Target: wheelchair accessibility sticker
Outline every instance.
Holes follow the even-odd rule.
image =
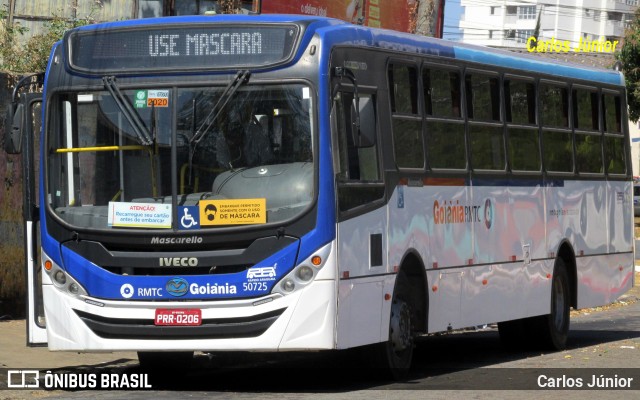
[[[178,206],[179,218],[179,230],[192,230],[200,228],[200,215],[198,206]]]

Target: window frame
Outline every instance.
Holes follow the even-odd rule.
[[[600,96],[601,127],[604,173],[606,177],[610,177],[618,179],[626,177],[632,174],[632,168],[629,150],[629,143],[625,143],[625,138],[629,139],[628,128],[625,124],[625,120],[627,116],[626,110],[622,106],[623,96],[627,93],[622,89],[618,90],[602,87],[599,92]],[[621,139],[624,147],[624,153],[625,171],[621,173],[609,172],[608,162],[607,141],[608,138],[617,139]],[[608,132],[606,128],[606,103],[604,99],[605,94],[611,96],[615,99],[617,97],[618,101],[614,103],[616,108],[616,123],[618,123],[617,119],[620,118],[620,128],[619,132]]]
[[[571,85],[570,100],[570,108],[574,146],[574,160],[575,158],[574,170],[577,175],[587,177],[601,177],[605,175],[604,158],[605,160],[603,130],[604,123],[603,118],[602,94],[599,88],[578,83]],[[599,172],[587,171],[582,171],[581,166],[578,139],[582,139],[590,136],[593,137],[598,137],[600,145],[600,157],[601,169]],[[591,106],[592,128],[586,128],[581,127],[579,121],[580,117],[579,115],[580,111],[577,96],[578,91],[586,92],[591,98]],[[596,106],[597,128],[593,128],[593,100],[595,94]]]
[[[506,174],[508,171],[508,160],[505,129],[504,92],[502,87],[503,77],[501,73],[473,67],[466,67],[463,72],[463,86],[464,104],[465,106],[463,115],[466,123],[467,151],[467,168],[474,173],[487,174]],[[497,85],[498,97],[497,102],[498,120],[480,120],[469,118],[469,99],[467,98],[469,91],[467,84],[467,77],[472,75],[478,76],[478,75],[497,79]],[[476,127],[482,127],[497,128],[501,130],[502,144],[502,151],[503,169],[477,168],[474,165],[474,158],[472,134],[472,130]],[[491,97],[492,106],[493,106],[493,100]],[[490,92],[490,97],[494,94]]]
[[[592,133],[601,132],[603,124],[601,109],[601,97],[600,92],[597,87],[593,87],[579,84],[573,84],[571,87],[571,96],[570,103],[572,126],[575,131],[588,132]],[[579,126],[579,110],[577,100],[575,95],[577,91],[585,91],[591,94],[595,94],[597,105],[596,103],[597,124],[597,128],[585,128]],[[593,102],[591,103],[591,107],[593,108]],[[593,119],[593,109],[591,111]]]
[[[468,149],[469,145],[466,130],[466,106],[464,90],[464,69],[463,65],[439,63],[425,58],[420,67],[420,80],[423,84],[422,90],[423,104],[424,126],[423,130],[425,137],[425,147],[426,169],[434,173],[453,174],[466,174],[469,170],[469,164]],[[453,72],[458,74],[458,87],[459,99],[458,97],[459,117],[454,117],[434,116],[428,114],[426,109],[427,101],[424,95],[424,85],[423,72],[425,69],[446,71],[450,73]],[[461,126],[463,131],[465,166],[462,168],[452,168],[432,167],[430,152],[431,148],[430,143],[431,135],[430,122],[454,124]]]
[[[334,154],[333,159],[334,178],[336,194],[335,196],[336,206],[336,213],[339,222],[365,213],[384,205],[386,197],[385,175],[383,167],[384,163],[382,149],[382,142],[380,122],[380,93],[377,87],[358,85],[358,95],[369,95],[373,97],[376,109],[376,124],[375,143],[374,145],[377,158],[377,165],[378,179],[374,181],[364,181],[361,179],[356,179],[340,180],[339,175],[342,171],[340,149],[342,145],[339,135],[340,129],[343,129],[338,125],[341,123],[337,103],[344,100],[337,98],[338,94],[346,93],[355,94],[355,89],[353,85],[344,83],[340,83],[334,87],[334,94],[331,100],[330,124],[332,133],[331,138],[331,147]],[[349,188],[378,188],[381,193],[379,197],[362,203],[343,210],[340,206],[340,197],[339,192],[341,188]]]
[[[413,60],[409,60],[400,58],[388,57],[385,70],[386,72],[387,85],[389,92],[389,105],[390,127],[391,133],[390,137],[393,149],[393,158],[395,166],[398,170],[407,171],[426,171],[427,165],[425,131],[425,123],[424,119],[426,102],[423,97],[424,87],[424,83],[422,77],[422,64]],[[398,147],[396,139],[395,121],[407,121],[419,124],[419,138],[422,149],[422,166],[410,166],[400,165],[398,161]],[[415,112],[408,113],[400,111],[394,111],[395,93],[391,80],[391,74],[395,66],[402,66],[415,71],[415,84],[410,86],[410,90],[415,92]],[[408,77],[411,79],[411,72]]]

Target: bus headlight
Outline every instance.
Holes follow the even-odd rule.
[[[285,279],[282,284],[282,289],[287,292],[292,292],[295,288],[295,283],[290,279]]]
[[[57,270],[53,275],[54,281],[60,285],[65,285],[66,281],[66,277],[65,273],[61,270]]]
[[[331,244],[327,244],[297,265],[293,270],[283,277],[279,284],[275,285],[271,293],[278,293],[283,295],[287,295],[299,290],[301,290],[313,281],[326,263],[329,258],[331,252],[332,246]]]
[[[76,295],[79,293],[80,289],[79,285],[75,283],[71,283],[68,288],[69,292],[75,295]]]
[[[43,270],[50,278],[56,288],[68,294],[77,297],[89,295],[84,288],[70,275],[54,262],[43,252],[41,252]]]
[[[314,275],[314,271],[309,267],[304,265],[296,269],[296,275],[301,281],[306,282],[310,281],[313,277]]]

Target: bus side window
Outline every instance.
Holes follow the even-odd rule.
[[[598,99],[597,92],[583,89],[574,89],[572,100],[574,125],[574,129],[595,131],[599,130]]]
[[[547,127],[564,128],[569,128],[568,107],[568,92],[566,87],[558,86],[547,84],[541,84],[539,92],[540,98],[540,114],[543,126]]]
[[[606,164],[608,174],[617,174],[622,175],[626,174],[627,168],[626,168],[625,145],[624,136],[605,136],[605,166]]]
[[[338,94],[335,105],[337,153],[338,161],[337,166],[339,170],[337,172],[339,205],[340,211],[345,211],[358,206],[364,205],[381,198],[384,193],[379,164],[377,140],[369,147],[356,147],[353,140],[351,120],[351,112],[354,102],[354,94],[349,92],[342,92]],[[371,102],[375,109],[375,96],[367,94],[360,94],[360,106]],[[370,121],[366,124],[375,128],[375,121]]]
[[[574,173],[574,158],[573,135],[569,127],[569,98],[567,88],[563,85],[558,85],[542,83],[539,86],[540,119],[543,126],[542,141],[544,163],[546,171],[566,173]]]
[[[393,141],[396,164],[399,168],[424,168],[424,154],[422,130],[422,116],[418,109],[418,77],[416,68],[411,65],[390,65],[388,69],[389,89],[392,94],[391,99]]]
[[[609,174],[626,174],[627,170],[627,166],[625,154],[625,143],[621,121],[621,107],[620,96],[606,93],[602,95],[605,138],[604,143],[605,162],[606,172]]]
[[[478,74],[467,74],[465,83],[466,92],[467,108],[468,118],[477,121],[500,121],[500,106],[499,83],[497,77],[489,76]]]
[[[524,172],[541,172],[540,144],[538,130],[536,123],[536,101],[535,84],[533,80],[524,80],[505,77],[503,82],[505,102],[505,117],[507,124],[507,145],[509,162],[513,171]]]
[[[604,122],[604,128],[605,132],[610,133],[622,133],[621,126],[621,116],[620,97],[608,94],[603,94]]]
[[[466,147],[464,123],[461,117],[461,79],[459,71],[455,69],[442,69],[427,67],[422,70],[424,102],[424,109],[427,119],[426,130],[427,134],[428,164],[431,169],[465,169],[467,165]]]
[[[506,158],[504,152],[504,127],[495,123],[501,122],[500,107],[500,89],[498,76],[475,73],[466,75],[465,83],[467,106],[467,112],[469,120],[469,143],[471,150],[471,164],[474,170],[489,170],[504,171],[506,167]]]

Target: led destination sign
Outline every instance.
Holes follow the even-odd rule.
[[[262,67],[281,63],[286,61],[292,56],[299,30],[295,25],[272,25],[266,26],[250,25],[241,27],[224,25],[153,27],[144,30],[134,29],[82,31],[73,32],[67,37],[66,41],[71,67],[79,71],[100,73],[113,72],[129,72],[155,70],[221,69],[247,67]]]

